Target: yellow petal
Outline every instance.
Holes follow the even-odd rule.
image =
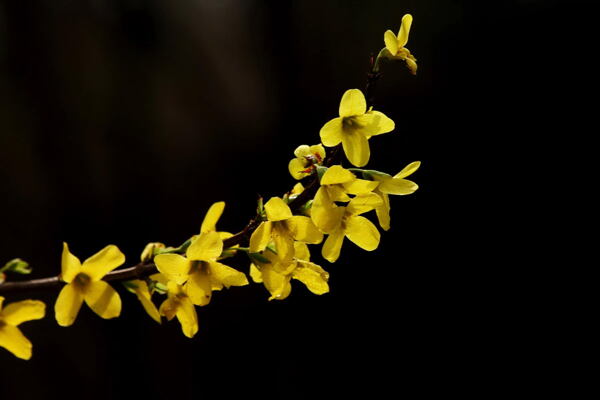
[[[367,108],[366,104],[366,100],[362,92],[358,89],[348,89],[344,94],[340,103],[339,112],[340,117],[350,117],[365,114]],[[327,145],[326,143],[323,144]]]
[[[249,283],[245,274],[235,269],[221,263],[215,262],[209,262],[210,276],[211,280],[215,280],[221,283],[228,288],[231,286],[243,286]]]
[[[55,317],[59,326],[71,326],[75,320],[83,302],[83,295],[80,290],[72,284],[67,284],[62,289],[55,304]]]
[[[346,213],[353,215],[358,215],[372,210],[381,205],[383,201],[379,195],[375,193],[369,193],[367,194],[361,194],[354,197],[350,202],[347,207]]]
[[[393,177],[394,178],[400,179],[405,178],[418,170],[421,164],[421,162],[420,161],[416,161],[409,164]]]
[[[316,244],[320,243],[323,239],[323,235],[314,224],[311,219],[305,216],[293,216],[293,217],[285,221],[285,223],[291,235],[295,240],[307,243]]]
[[[21,332],[18,327],[6,324],[0,328],[0,346],[6,349],[20,359],[29,360],[32,354],[32,344]]]
[[[169,321],[173,319],[175,316],[180,303],[179,301],[172,297],[170,297],[163,301],[163,302],[159,308],[159,311],[160,315],[164,315]]]
[[[299,242],[295,242],[294,244],[295,254],[295,258],[299,260],[308,261],[310,260],[310,252],[307,245],[305,243]]]
[[[77,257],[70,253],[67,243],[63,241],[63,248],[61,266],[61,279],[69,284],[81,270],[81,262]]]
[[[35,300],[26,300],[12,303],[6,306],[2,312],[5,322],[11,325],[16,326],[26,321],[35,320],[43,318],[45,314],[45,305],[43,302]]]
[[[154,304],[151,299],[151,294],[147,285],[145,281],[139,280],[134,280],[132,281],[137,287],[135,290],[135,294],[142,305],[144,309],[150,317],[160,324],[161,320],[160,315],[158,310]]]
[[[342,139],[343,126],[343,122],[342,118],[334,118],[328,122],[321,128],[320,133],[321,142],[326,146],[331,147],[338,145]]]
[[[269,267],[264,267],[262,271],[262,277],[264,285],[271,295],[270,300],[275,299],[279,299],[281,300],[289,295],[291,288],[292,287],[288,288],[291,277],[282,274],[277,272]]]
[[[364,135],[353,130],[346,130],[342,138],[343,149],[349,161],[355,166],[360,167],[364,166],[368,163],[370,156],[370,150],[367,138]]]
[[[173,281],[179,285],[183,284],[188,278],[192,265],[192,261],[178,254],[162,254],[156,256],[154,259],[157,269],[169,280]]]
[[[186,337],[191,338],[198,332],[198,320],[197,313],[192,303],[189,298],[182,298],[180,302],[179,306],[176,311],[176,315],[182,327],[182,331]]]
[[[305,172],[303,172],[306,168],[306,161],[303,159],[299,158],[295,158],[291,160],[290,161],[288,165],[288,169],[291,175],[294,179],[299,180],[303,178],[309,174]]]
[[[81,269],[81,271],[90,277],[92,281],[98,281],[108,273],[124,263],[125,261],[125,255],[114,245],[109,245],[83,262]]]
[[[401,26],[397,38],[399,47],[403,47],[407,44],[412,23],[413,19],[411,14],[407,14],[403,16]]]
[[[362,116],[356,117],[357,124],[361,126],[360,132],[368,138],[393,131],[395,129],[395,125],[394,121],[381,112],[371,110],[366,114]]]
[[[292,196],[293,195],[297,195],[303,192],[304,190],[304,185],[303,187],[302,183],[299,182],[297,183],[296,183],[291,191]]]
[[[407,195],[413,193],[418,189],[418,185],[410,180],[404,179],[397,179],[393,178],[382,181],[378,189],[383,193],[395,195]]]
[[[217,202],[212,205],[207,212],[202,223],[201,228],[201,233],[204,233],[212,231],[216,231],[216,225],[222,214],[224,210],[225,206],[225,202],[221,201],[222,202]]]
[[[344,237],[344,232],[339,229],[330,234],[326,240],[322,248],[322,256],[328,261],[334,263],[339,257]]]
[[[357,179],[349,183],[344,184],[343,186],[346,192],[356,195],[361,194],[366,194],[372,192],[380,183],[376,181],[365,180],[361,179]]]
[[[122,303],[119,294],[105,281],[94,281],[89,283],[84,292],[84,299],[86,303],[96,314],[105,319],[109,319],[117,317],[120,315]]]
[[[311,155],[311,148],[307,145],[301,145],[297,147],[294,152],[294,155],[299,158],[306,157]]]
[[[329,233],[335,230],[340,226],[345,209],[342,207],[337,207],[330,199],[327,191],[323,186],[317,190],[311,209],[311,219],[320,230],[325,233]]]
[[[325,159],[326,155],[325,148],[320,144],[316,144],[318,145],[314,145],[310,146],[310,153],[315,156],[322,161]]]
[[[249,247],[251,252],[256,252],[263,251],[267,246],[271,240],[272,222],[268,221],[263,221],[255,231],[251,235]]]
[[[212,288],[209,276],[207,274],[205,271],[200,270],[191,274],[185,287],[188,296],[193,304],[197,305],[202,306],[209,304],[212,294]]]
[[[223,241],[218,233],[214,231],[203,233],[198,236],[187,249],[186,254],[188,259],[198,261],[209,261],[216,260],[221,255],[223,248]]]
[[[344,188],[344,185],[327,185],[326,187],[329,197],[332,202],[347,202],[351,199],[347,194]]]
[[[293,277],[305,284],[306,287],[313,293],[319,295],[329,292],[328,280],[329,274],[319,266],[313,263],[306,263],[302,262],[299,267],[294,270]]]
[[[384,42],[386,47],[390,53],[394,56],[397,54],[398,50],[398,41],[396,36],[391,30],[387,30],[384,34]]]
[[[275,225],[272,231],[272,236],[276,247],[278,259],[284,264],[286,265],[290,263],[294,255],[294,249],[293,245],[294,241],[290,233],[285,226]]]
[[[350,240],[358,246],[365,250],[370,251],[374,250],[377,248],[380,241],[380,234],[374,224],[366,218],[361,216],[352,216],[346,220],[346,228],[345,233],[349,240]]]
[[[252,279],[255,283],[261,283],[263,282],[262,277],[262,273],[258,267],[254,264],[251,264],[250,267],[250,275]]]
[[[272,197],[264,206],[266,213],[268,221],[278,221],[285,220],[292,217],[292,213],[289,207],[281,198],[277,197]]]
[[[378,219],[380,225],[382,229],[386,230],[386,231],[390,229],[390,209],[389,196],[383,193],[380,195],[383,201],[381,205],[376,207],[376,212]]]
[[[407,67],[408,67],[411,73],[411,74],[416,75],[418,68],[418,66],[415,59],[413,58],[406,58]]]
[[[339,165],[332,165],[323,175],[320,184],[322,185],[326,185],[341,184],[353,181],[357,178],[352,172],[346,169]]]

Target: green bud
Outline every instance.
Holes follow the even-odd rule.
[[[150,292],[154,291],[160,294],[164,294],[167,293],[168,289],[166,286],[159,282],[155,281],[154,281],[150,283],[149,288]]]
[[[316,168],[318,176],[319,182],[321,181],[322,177],[327,170],[328,168],[323,166],[317,165]]]
[[[6,271],[7,272],[11,272],[21,274],[30,274],[32,271],[32,269],[26,261],[17,258],[7,262],[1,269],[0,267],[0,272]]]

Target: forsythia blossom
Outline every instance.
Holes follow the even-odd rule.
[[[184,334],[186,337],[191,338],[198,332],[198,317],[192,301],[187,294],[183,286],[179,285],[172,281],[167,281],[166,285],[168,289],[167,299],[162,304],[159,310],[161,315],[164,315],[170,321],[176,316],[180,323]]]
[[[67,243],[63,243],[61,279],[67,283],[60,292],[55,304],[55,316],[59,326],[71,326],[76,318],[81,306],[84,301],[100,317],[107,319],[118,317],[121,311],[121,300],[118,293],[106,282],[102,280],[105,275],[125,262],[125,256],[115,245],[109,245],[88,259],[82,265],[79,259],[70,253]]]
[[[389,54],[389,58],[393,59],[397,59],[405,61],[410,71],[414,75],[416,75],[417,67],[416,59],[405,46],[408,41],[410,29],[411,27],[413,18],[410,14],[406,14],[402,19],[402,21],[397,37],[391,30],[387,30],[384,35],[384,41]]]
[[[0,296],[0,346],[6,349],[19,358],[27,360],[31,358],[32,352],[32,344],[22,333],[18,327],[22,323],[27,321],[40,319],[44,317],[45,313],[45,303],[35,300],[26,300],[12,303],[3,308],[4,297]]]
[[[345,92],[342,98],[339,109],[339,117],[333,119],[325,124],[320,131],[320,135],[323,145],[330,147],[337,146],[341,141],[346,156],[351,163],[358,167],[362,167],[368,163],[370,156],[370,151],[368,139],[373,136],[386,133],[392,131],[395,127],[394,122],[382,113],[370,109],[367,111],[366,99],[361,91],[357,89],[350,89]]]
[[[311,146],[305,145],[299,146],[294,152],[295,158],[289,162],[288,167],[290,173],[294,179],[299,180],[309,175],[313,172],[317,165],[319,165],[325,160],[325,148],[320,144]]]

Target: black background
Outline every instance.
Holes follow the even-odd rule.
[[[284,302],[267,302],[268,292],[259,284],[217,293],[209,306],[198,309],[200,330],[193,340],[184,337],[176,320],[158,327],[143,311],[134,296],[122,291],[123,316],[106,322],[84,307],[72,328],[59,328],[52,315],[56,293],[33,293],[48,304],[47,318],[21,326],[34,345],[34,357],[26,363],[0,351],[0,399],[52,399],[70,395],[91,399],[122,398],[131,390],[141,398],[203,398],[209,395],[260,394],[268,398],[353,394],[369,396],[485,395],[523,393],[522,385],[556,386],[537,373],[545,337],[533,333],[542,308],[534,294],[524,294],[534,274],[525,269],[530,256],[512,257],[515,251],[528,245],[529,223],[510,224],[515,210],[524,211],[533,219],[538,206],[520,188],[540,185],[535,178],[548,172],[545,164],[531,162],[531,156],[546,152],[554,135],[565,135],[575,122],[566,113],[584,66],[565,33],[576,34],[589,18],[580,2],[570,2],[568,8],[556,1],[250,1],[128,1],[4,1],[0,2],[0,254],[3,261],[20,256],[32,264],[35,278],[58,274],[62,240],[83,260],[111,242],[119,246],[132,266],[147,241],[177,245],[198,231],[204,213],[215,200],[228,203],[218,229],[237,232],[253,214],[257,193],[267,198],[284,193],[293,183],[286,166],[297,144],[317,144],[319,128],[335,115],[344,90],[365,87],[368,56],[381,50],[385,29],[396,31],[404,12],[415,17],[408,47],[418,59],[419,73],[413,78],[401,64],[385,64],[375,94],[375,106],[396,121],[396,131],[371,140],[371,167],[394,174],[411,161],[422,160],[422,168],[412,177],[421,187],[413,196],[392,197],[392,230],[383,234],[379,250],[368,254],[346,240],[339,261],[331,266],[313,251],[315,260],[330,272],[331,293],[315,297],[298,283]],[[245,271],[248,262],[240,257],[234,263]]]

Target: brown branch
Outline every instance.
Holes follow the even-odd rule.
[[[5,282],[0,284],[0,295],[30,291],[37,291],[60,288],[64,282],[58,276],[52,277],[16,282]],[[108,281],[124,281],[136,279],[141,279],[158,272],[155,264],[151,262],[142,262],[131,267],[112,271],[104,276],[103,280]],[[306,186],[303,192],[289,202],[289,206],[293,212],[298,212],[305,203],[314,197],[319,187],[318,177],[315,171],[312,176],[310,183]],[[243,230],[228,238],[223,241],[224,248],[229,248],[244,243],[249,240],[252,233],[259,225],[261,221],[260,216],[255,216],[247,225]],[[373,93],[376,83],[382,74],[373,71],[374,65],[374,56],[370,57],[370,69],[367,75],[367,81],[365,89],[365,96],[369,107],[373,104]],[[332,147],[323,165],[327,167],[332,165],[341,163],[342,153],[342,144]]]

